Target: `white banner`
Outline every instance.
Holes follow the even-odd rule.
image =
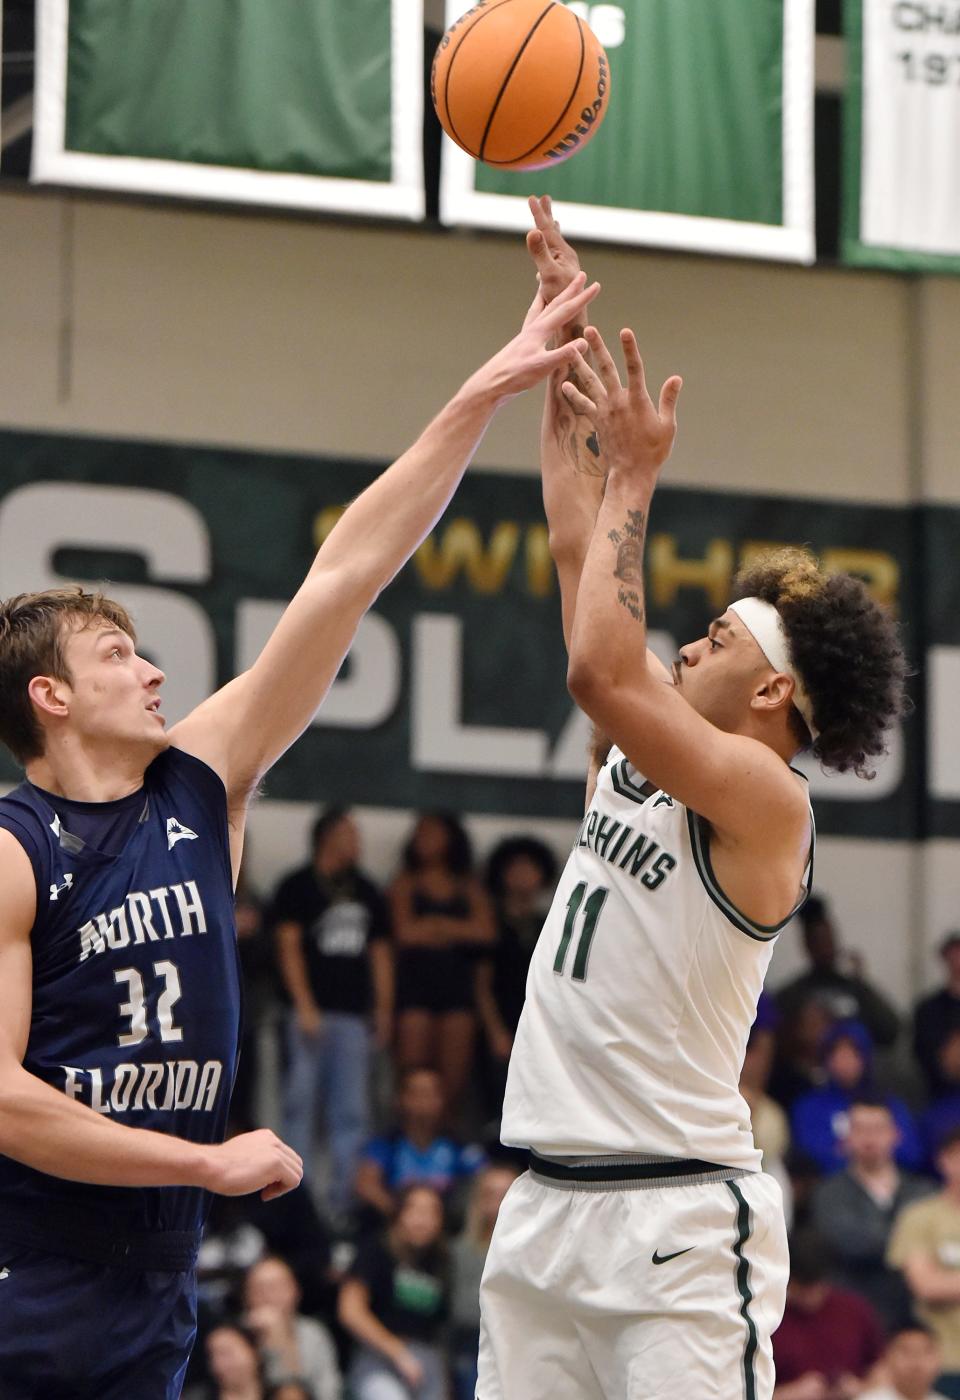
[[[867,245],[960,257],[960,3],[908,3],[904,0],[863,0],[861,241]]]

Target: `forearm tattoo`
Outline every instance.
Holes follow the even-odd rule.
[[[633,510],[627,512],[627,520],[621,528],[608,531],[608,537],[617,548],[617,555],[613,575],[622,585],[618,590],[618,601],[638,623],[643,624],[645,619],[642,595],[643,571],[643,555],[646,525],[646,517],[643,511]],[[639,585],[635,588],[628,585]]]

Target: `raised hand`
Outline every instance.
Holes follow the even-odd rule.
[[[535,263],[544,304],[548,304],[573,281],[581,269],[577,253],[563,236],[553,214],[550,196],[531,196],[528,201],[535,225],[526,236],[527,247]]]
[[[547,344],[565,324],[576,320],[601,289],[597,282],[587,286],[585,276],[581,271],[566,288],[547,306],[542,305],[542,296],[538,293],[519,333],[472,377],[466,388],[490,394],[500,403],[543,380],[556,370],[568,370],[588,349],[586,341],[580,338],[550,350]]]
[[[616,365],[596,328],[590,326],[583,332],[596,362],[596,372],[578,351],[574,367],[577,383],[563,382],[562,391],[576,413],[585,417],[599,435],[610,470],[655,475],[670,455],[677,431],[676,407],[683,380],[676,376],[667,379],[660,392],[659,404],[655,406],[646,388],[643,364],[634,332],[624,329],[620,336],[627,372],[627,385],[622,384]]]

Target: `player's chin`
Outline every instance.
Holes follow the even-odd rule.
[[[152,719],[148,728],[147,739],[152,749],[158,753],[165,751],[170,745],[170,738],[165,729],[156,719]]]

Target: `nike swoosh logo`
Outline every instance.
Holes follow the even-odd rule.
[[[655,1251],[652,1257],[652,1263],[655,1265],[661,1265],[670,1261],[692,1250],[695,1246],[691,1246],[684,1249],[665,1255],[660,1255],[658,1251]]]

